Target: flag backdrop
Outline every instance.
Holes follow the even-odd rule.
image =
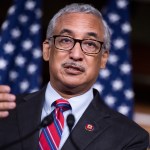
[[[13,93],[17,93],[30,92],[39,88],[40,83],[41,69],[41,52],[40,47],[41,43],[40,39],[41,37],[40,32],[41,4],[40,0],[15,0],[13,6],[9,9],[8,14],[7,20],[3,23],[1,32],[0,43],[0,84],[7,84],[11,86]],[[129,22],[129,9],[128,0],[110,0],[103,12],[104,17],[108,24],[111,29],[112,36],[112,40],[110,54],[108,62],[106,69],[102,70],[99,75],[98,79],[94,87],[99,90],[106,104],[112,108],[131,118],[133,110],[133,96],[131,76],[130,51],[129,52],[130,40],[130,32],[131,28]]]
[[[111,47],[110,54],[106,68],[106,69],[100,71],[99,77],[95,85],[95,86],[101,93],[102,97],[107,105],[108,105],[112,108],[131,118],[132,118],[133,108],[133,96],[134,96],[132,88],[131,70],[130,55],[130,33],[131,29],[129,21],[129,1],[127,0],[109,0],[108,3],[103,11],[103,15],[111,30],[112,37],[111,38]]]
[[[41,67],[42,60],[41,57],[41,32],[40,34],[41,27],[41,0],[14,0],[13,5],[9,8],[5,22],[2,24],[0,36],[0,84],[5,84],[10,85],[12,89],[12,93],[17,94],[19,93],[30,92],[38,89],[40,85]]]

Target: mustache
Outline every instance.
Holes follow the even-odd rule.
[[[81,64],[77,62],[71,61],[67,61],[69,62],[64,62],[62,65],[62,67],[67,68],[71,67],[79,70],[83,72],[87,69]]]

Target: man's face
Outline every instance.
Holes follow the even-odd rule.
[[[88,55],[83,53],[81,49],[80,45],[78,42],[74,47],[74,48],[69,51],[61,51],[54,46],[54,42],[49,43],[44,41],[43,46],[43,57],[45,61],[49,61],[50,79],[51,84],[55,90],[56,90],[60,93],[69,93],[72,95],[79,95],[87,91],[94,83],[99,73],[100,68],[104,68],[107,60],[108,54],[108,52],[101,52],[97,54]],[[66,14],[60,17],[57,21],[54,32],[54,35],[63,35],[71,37],[77,39],[92,39],[102,41],[104,41],[104,28],[101,21],[95,16],[91,14],[77,13],[69,13],[71,14]]]

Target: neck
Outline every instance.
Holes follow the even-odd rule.
[[[74,87],[60,86],[56,86],[51,83],[51,85],[55,90],[55,92],[56,90],[58,94],[59,92],[59,96],[60,94],[62,98],[63,97],[65,99],[70,99],[70,98],[78,96],[83,94],[87,92],[90,88],[84,89],[80,87]]]

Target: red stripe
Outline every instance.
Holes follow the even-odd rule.
[[[57,116],[57,118],[61,124],[62,128],[64,127],[64,118],[62,113],[60,111]]]
[[[53,118],[57,121],[56,122],[57,125],[62,127],[61,132],[60,130],[60,134],[62,134],[62,132],[64,125],[64,119],[63,114],[60,110],[60,109],[64,111],[69,109],[70,108],[66,106],[70,106],[71,107],[68,102],[68,101],[61,99],[54,102],[56,103],[54,105],[56,108],[54,112],[56,117],[57,118]],[[50,141],[55,144],[52,144],[56,146],[59,147],[60,142],[60,138],[59,134],[57,130],[57,128],[54,123],[54,122],[46,128],[47,132],[49,136]],[[44,150],[50,150],[52,149],[48,146],[50,145],[48,144],[43,132],[42,131],[40,138],[40,142]],[[59,104],[65,105],[63,106],[59,106]]]
[[[43,149],[46,150],[51,150],[48,143],[47,142],[43,133],[41,133],[40,138],[40,142],[42,146]]]
[[[56,129],[54,123],[53,123],[48,127],[51,134],[54,140],[55,140],[55,144],[58,146],[59,146],[60,140],[60,138]]]

